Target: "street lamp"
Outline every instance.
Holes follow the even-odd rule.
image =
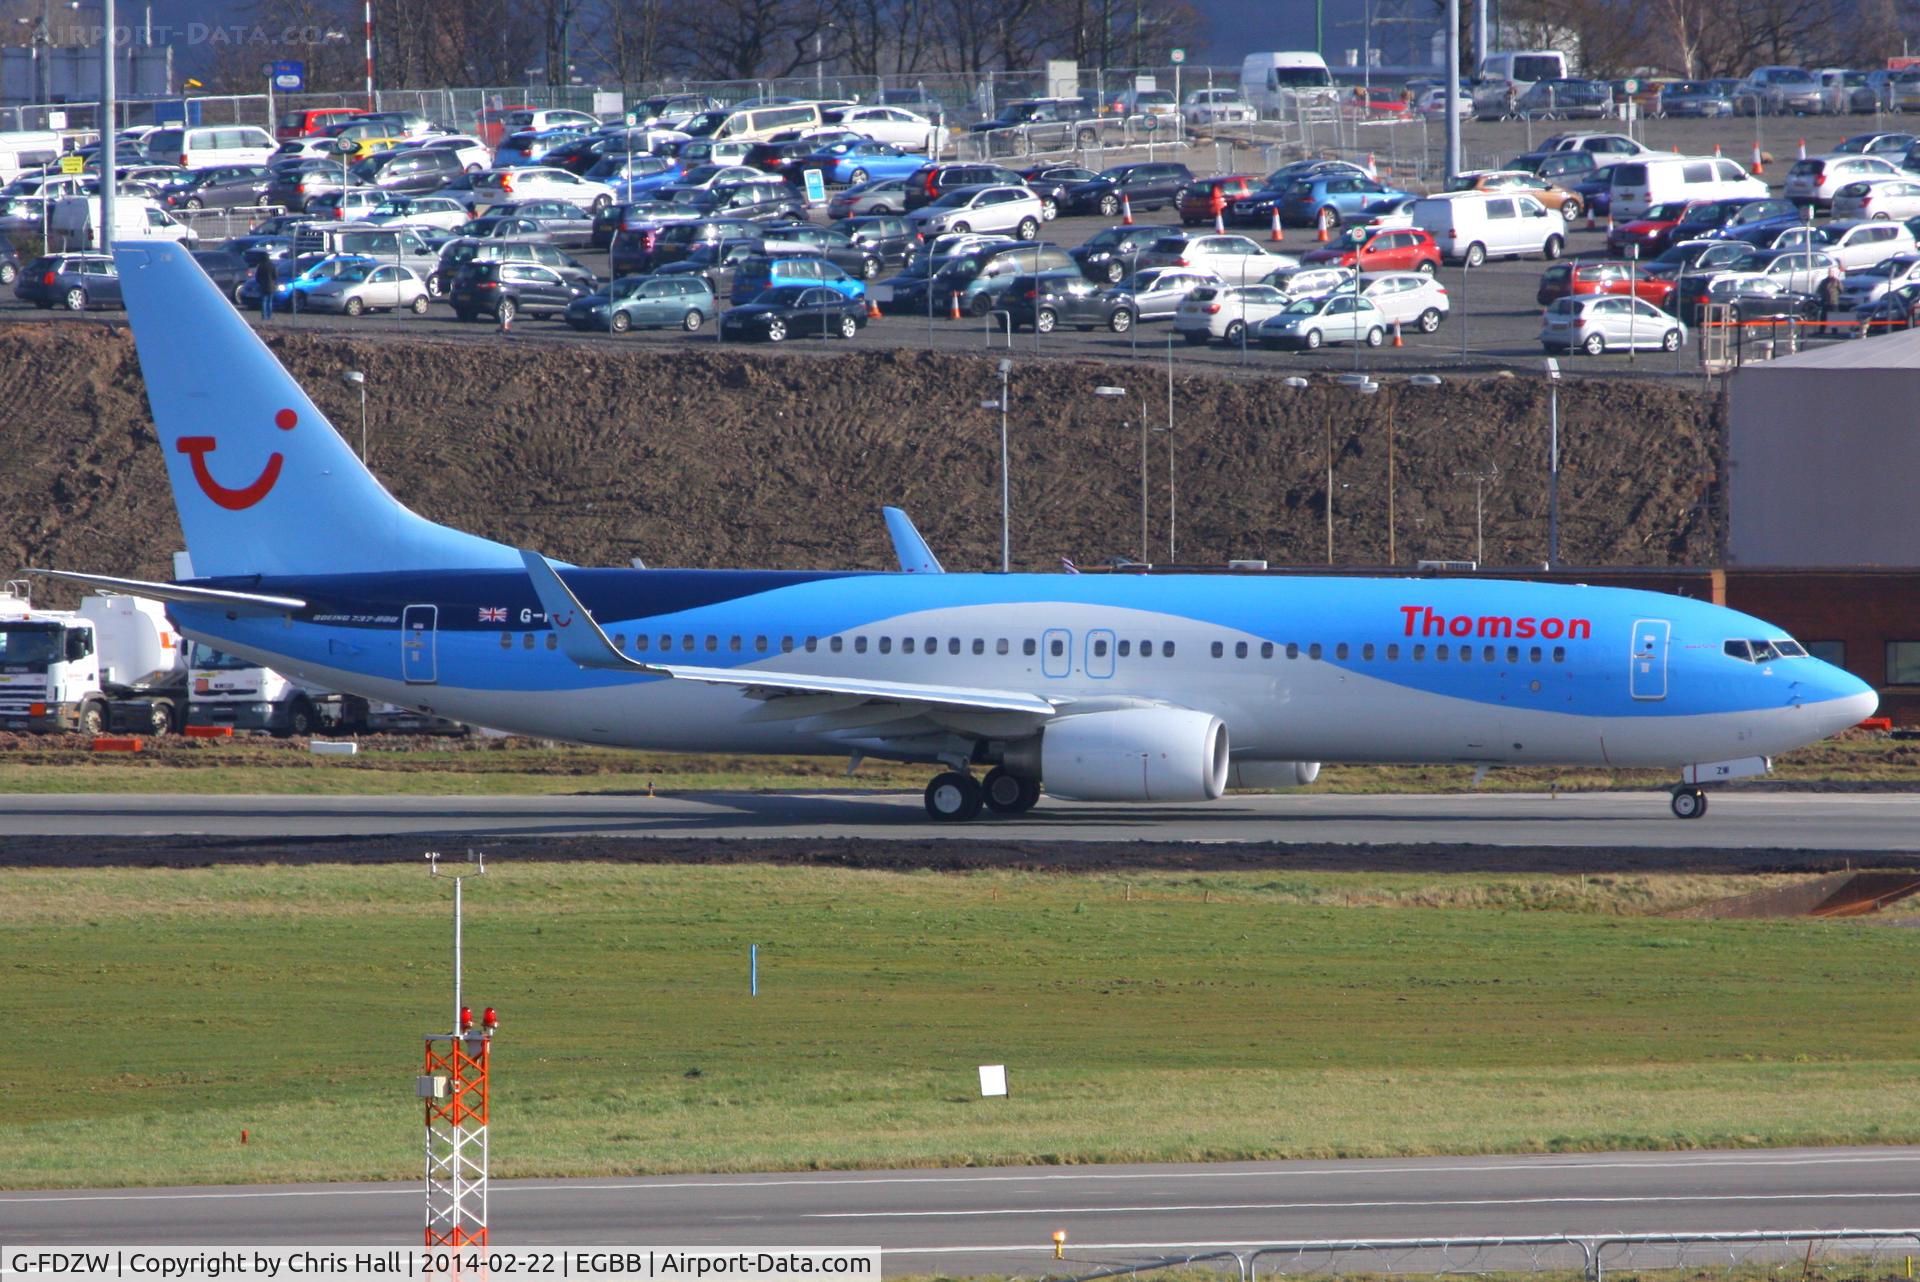
[[[368,457],[368,426],[366,380],[364,373],[358,370],[349,370],[342,373],[341,378],[345,385],[356,390],[359,395],[361,423],[361,459],[364,466]]]
[[[1001,393],[999,399],[982,401],[979,406],[984,410],[998,410],[1000,414],[1000,460],[1002,511],[1002,544],[1001,573],[1010,573],[1010,506],[1008,424],[1009,399],[1008,382],[1012,364],[1011,360],[1003,358],[997,363],[1001,382]]]
[[[1550,396],[1549,518],[1547,568],[1551,571],[1557,567],[1559,560],[1558,472],[1559,468],[1558,433],[1559,428],[1557,402],[1560,371],[1557,359],[1549,358],[1544,361]]]
[[[1140,456],[1141,474],[1140,502],[1141,508],[1140,561],[1142,565],[1148,564],[1148,498],[1147,481],[1148,459],[1148,426],[1142,401],[1140,420],[1141,434],[1141,452]],[[1095,396],[1120,399],[1124,402],[1131,394],[1126,388],[1103,385],[1092,389]],[[1123,418],[1123,430],[1128,426]]]

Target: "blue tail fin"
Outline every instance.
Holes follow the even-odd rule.
[[[194,571],[201,576],[297,575],[428,569],[523,568],[516,549],[424,520],[390,495],[187,252],[172,244],[115,246],[114,254],[153,415]]]

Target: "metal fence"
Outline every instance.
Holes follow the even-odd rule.
[[[1363,1274],[1407,1280],[1527,1273],[1599,1282],[1627,1270],[1640,1279],[1668,1272],[1689,1282],[1761,1282],[1790,1264],[1803,1282],[1912,1277],[1914,1256],[1920,1253],[1920,1228],[1767,1230],[1714,1233],[1624,1233],[1386,1239],[1298,1240],[1104,1266],[1089,1272],[1049,1275],[1048,1282],[1087,1282],[1184,1270],[1232,1275],[1237,1282]]]

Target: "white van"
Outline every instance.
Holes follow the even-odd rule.
[[[744,141],[763,141],[778,133],[812,130],[822,127],[821,107],[816,103],[791,103],[771,106],[718,110],[701,113],[682,127],[683,131],[697,139]]]
[[[65,149],[59,134],[48,131],[0,131],[0,184],[8,183],[24,172],[37,170],[54,163]]]
[[[1246,102],[1258,111],[1280,111],[1290,109],[1298,102],[1333,103],[1338,95],[1330,70],[1320,54],[1309,51],[1283,51],[1247,54],[1243,60],[1241,92]]]
[[[151,198],[116,196],[113,209],[114,240],[150,240],[197,241],[197,233],[176,220]],[[101,202],[98,196],[70,196],[59,199],[54,205],[49,227],[50,250],[90,250],[98,247],[98,232],[101,215]]]
[[[1568,56],[1560,50],[1523,50],[1490,53],[1481,62],[1477,79],[1484,83],[1512,84],[1520,94],[1537,81],[1568,78],[1570,73]]]
[[[189,127],[169,126],[153,131],[145,140],[145,156],[150,163],[196,169],[217,165],[266,165],[276,152],[278,144],[264,129],[250,126],[205,126]]]
[[[1480,267],[1490,258],[1537,254],[1546,260],[1558,259],[1565,248],[1565,220],[1530,192],[1453,192],[1419,199],[1412,207],[1412,225],[1431,234],[1447,262]]]
[[[1613,219],[1638,218],[1654,205],[1672,201],[1714,200],[1744,197],[1765,198],[1772,194],[1766,183],[1748,174],[1737,162],[1717,157],[1658,156],[1628,159],[1611,166],[1610,207]]]

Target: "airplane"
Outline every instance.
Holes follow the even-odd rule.
[[[1877,707],[1873,689],[1755,617],[1699,601],[1647,591],[1487,579],[1148,574],[955,573],[944,569],[902,514],[887,516],[905,572],[581,568],[428,521],[396,501],[185,251],[159,243],[115,247],[121,285],[191,563],[170,583],[43,570],[87,585],[160,599],[185,636],[311,683],[461,721],[539,737],[649,750],[840,755],[927,763],[939,769],[924,793],[928,816],[943,822],[1026,812],[1041,797],[1116,803],[1213,801],[1230,786],[1289,787],[1311,783],[1323,761],[1678,768],[1670,806],[1681,819],[1705,814],[1704,786],[1765,772],[1773,756],[1857,724]]]

